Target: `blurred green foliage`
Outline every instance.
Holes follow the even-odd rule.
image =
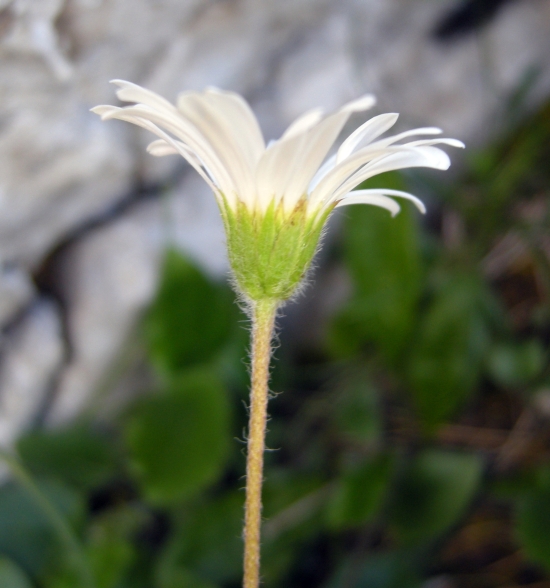
[[[433,297],[421,320],[407,363],[407,378],[419,416],[428,428],[432,428],[443,423],[455,414],[456,410],[467,400],[478,383],[483,358],[487,350],[489,338],[481,307],[480,300],[482,286],[477,278],[473,276],[458,273],[449,278],[441,288]]]
[[[216,585],[233,580],[238,580],[241,568],[241,546],[238,540],[241,533],[243,510],[242,493],[237,490],[209,500],[197,498],[189,508],[176,514],[174,532],[162,555],[158,572],[160,586],[178,586],[174,579],[183,574],[191,574],[206,585]]]
[[[366,557],[359,563],[351,561],[345,561],[326,588],[338,588],[349,585],[359,588],[417,588],[423,584],[419,572],[420,566],[418,562],[422,562],[422,551],[412,549],[410,550],[390,550]]]
[[[401,213],[393,219],[386,211],[372,207],[357,207],[349,214],[343,234],[344,240],[344,258],[353,280],[354,296],[335,320],[332,333],[332,348],[336,353],[345,354],[356,351],[367,342],[375,343],[382,353],[390,360],[397,361],[407,343],[414,325],[417,305],[421,294],[422,266],[420,256],[417,211],[405,205]],[[401,190],[405,189],[404,180],[397,174],[387,173],[365,182],[363,188],[385,187]]]
[[[63,429],[47,432],[38,430],[27,434],[18,441],[18,451],[26,465],[37,475],[49,476],[80,490],[89,491],[108,481],[114,474],[117,468],[117,458],[112,445],[107,437],[86,423],[74,425]]]
[[[417,454],[405,464],[390,508],[389,523],[401,543],[413,546],[421,542],[430,540],[443,533],[464,514],[479,486],[482,468],[481,460],[476,455],[459,454],[437,449],[430,449]]]
[[[460,173],[440,184],[435,174],[386,174],[365,185],[410,190],[426,200],[429,212],[425,222],[406,202],[396,219],[373,207],[356,206],[344,210],[341,238],[328,253],[328,266],[347,272],[352,289],[323,327],[321,340],[285,341],[284,319],[272,386],[279,395],[271,400],[264,494],[263,576],[266,587],[377,588],[413,588],[443,576],[453,587],[500,588],[550,581],[550,444],[547,401],[550,396],[550,265],[547,244],[550,211],[550,104],[539,112],[482,151],[471,151]],[[247,418],[246,318],[240,313],[227,284],[215,283],[172,247],[166,253],[158,294],[142,324],[141,343],[147,354],[144,382],[130,406],[109,420],[89,418],[60,430],[33,430],[20,439],[17,448],[23,463],[79,538],[97,588],[233,588],[240,585],[245,461],[242,440]],[[0,586],[8,588],[79,588],[79,584],[65,550],[32,497],[13,480],[0,487]],[[315,305],[316,292],[305,303]]]
[[[550,534],[548,530],[550,526],[550,469],[546,468],[540,470],[535,484],[525,491],[524,495],[519,497],[519,507],[517,511],[517,534],[528,557],[539,563],[550,570]]]
[[[330,529],[339,530],[361,526],[371,521],[379,512],[387,494],[392,472],[392,460],[389,456],[381,454],[374,459],[357,465],[344,473],[338,481],[337,485],[327,506],[327,522]]]
[[[86,550],[94,576],[97,588],[113,588],[120,586],[126,574],[137,557],[137,553],[132,541],[132,535],[135,531],[142,518],[131,509],[113,509],[113,511],[100,516],[90,525]]]
[[[60,564],[64,557],[62,545],[48,518],[37,505],[26,489],[21,487],[13,481],[0,488],[0,519],[3,523],[0,527],[0,552],[10,559],[32,577],[38,577],[49,572],[50,568]],[[74,525],[81,523],[84,512],[83,497],[61,483],[47,480],[38,480],[38,487],[42,493],[58,511]]]
[[[26,574],[19,567],[6,557],[2,557],[0,560],[0,585],[9,588],[32,588],[31,582]]]
[[[134,410],[125,427],[126,442],[130,453],[130,466],[139,482],[145,496],[154,504],[165,504],[191,497],[219,475],[227,456],[230,437],[228,398],[220,381],[209,372],[198,372],[181,375],[171,383],[169,390],[160,395],[144,399]]]
[[[175,250],[169,248],[165,257],[162,279],[156,299],[145,322],[145,328],[152,360],[161,370],[171,374],[186,367],[211,360],[227,340],[234,316],[231,294],[227,288],[216,287],[189,261]]]

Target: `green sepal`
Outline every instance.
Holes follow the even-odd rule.
[[[225,199],[220,204],[226,232],[229,261],[238,287],[245,296],[253,301],[269,299],[280,301],[288,299],[295,291],[305,276],[319,244],[323,226],[332,209],[331,207],[314,212],[308,210],[307,201],[302,198],[292,211],[284,210],[282,203],[271,202],[265,211],[250,209],[246,204],[239,202],[234,206],[230,206]]]

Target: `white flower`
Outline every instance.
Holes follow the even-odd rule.
[[[273,141],[266,147],[258,123],[248,104],[238,94],[211,88],[203,92],[188,92],[180,94],[176,106],[150,91],[127,81],[113,80],[119,88],[117,95],[120,100],[136,104],[127,107],[99,106],[91,109],[105,120],[115,118],[133,123],[149,130],[161,138],[147,146],[151,155],[179,154],[189,162],[212,188],[218,198],[222,194],[231,206],[240,201],[250,207],[265,211],[271,202],[283,203],[285,210],[292,210],[302,198],[306,198],[309,210],[360,203],[376,205],[387,209],[395,216],[400,206],[391,197],[411,199],[424,213],[424,206],[417,198],[404,192],[384,189],[352,191],[358,184],[380,173],[410,167],[428,167],[445,170],[451,165],[447,154],[434,145],[441,144],[464,148],[463,143],[454,139],[434,138],[402,142],[412,136],[438,135],[442,130],[432,127],[416,129],[382,139],[378,138],[393,126],[398,119],[398,114],[382,114],[367,121],[350,135],[341,145],[335,155],[325,160],[351,113],[369,109],[375,102],[374,96],[367,95],[346,105],[337,112],[324,117],[320,109],[309,111],[290,125],[278,141]]]
[[[248,104],[237,94],[210,88],[202,92],[186,92],[179,95],[176,107],[153,92],[126,81],[115,80],[118,99],[135,104],[123,108],[103,105],[91,109],[105,120],[114,118],[130,122],[147,129],[159,137],[148,146],[148,151],[155,156],[179,154],[196,170],[212,189],[217,198],[225,225],[230,262],[240,291],[250,300],[272,299],[283,300],[290,296],[302,278],[315,252],[324,222],[334,207],[360,203],[383,207],[395,215],[401,210],[395,198],[409,199],[424,213],[425,207],[418,198],[405,192],[387,189],[354,190],[361,182],[384,172],[412,167],[449,168],[450,162],[448,155],[435,145],[441,144],[463,148],[463,143],[454,139],[432,138],[442,130],[432,127],[416,129],[385,138],[379,138],[397,122],[398,114],[382,114],[367,121],[346,138],[333,156],[328,155],[351,114],[369,109],[375,104],[374,96],[367,95],[326,116],[318,109],[308,112],[291,124],[279,139],[266,145],[257,121]],[[406,142],[412,136],[430,137]]]

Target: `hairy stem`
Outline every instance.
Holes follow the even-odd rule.
[[[79,578],[81,588],[95,588],[95,582],[82,546],[69,525],[56,508],[40,489],[17,457],[5,451],[0,451],[0,456],[9,466],[14,477],[26,491],[35,504],[42,512],[48,520],[67,552]]]
[[[271,353],[271,342],[278,303],[271,300],[263,300],[255,303],[253,314],[252,345],[252,367],[247,459],[244,541],[245,543],[243,588],[255,588],[259,587],[261,509],[263,466],[267,411],[269,368]]]

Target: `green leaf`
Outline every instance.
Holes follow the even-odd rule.
[[[511,343],[500,343],[494,346],[490,351],[487,360],[487,367],[489,374],[496,383],[504,387],[515,387],[529,384],[532,381],[541,373],[544,367],[545,357],[544,349],[538,340],[533,339],[528,341],[517,344]]]
[[[98,588],[116,588],[119,584],[121,579],[131,563],[134,556],[134,551],[130,542],[126,539],[115,537],[106,537],[101,542],[97,542],[88,550],[88,554]]]
[[[226,342],[231,332],[232,321],[235,311],[230,292],[226,286],[217,285],[208,280],[203,274],[176,250],[170,249],[166,254],[159,291],[144,324],[152,359],[163,372],[174,373],[184,367],[209,361],[218,353]]]
[[[346,474],[339,480],[336,490],[332,496],[327,509],[327,522],[330,529],[339,530],[359,526],[370,522],[379,511],[384,502],[392,472],[392,459],[386,455],[381,455],[372,461],[362,464]]]
[[[407,379],[412,390],[415,407],[425,426],[430,431],[452,416],[457,409],[470,397],[479,379],[481,365],[488,342],[488,334],[481,308],[483,291],[477,279],[470,276],[457,275],[450,279],[437,295],[423,318],[408,361]]]
[[[98,517],[95,517],[88,529],[87,536],[86,552],[95,578],[96,588],[118,588],[137,557],[136,549],[132,541],[137,532],[147,523],[147,515],[141,506],[126,506],[126,505],[108,510]]]
[[[36,474],[58,479],[79,489],[88,490],[95,488],[104,483],[117,472],[117,463],[112,447],[104,434],[89,425],[73,425],[65,429],[53,431],[36,431],[23,436],[18,443],[18,449],[24,463]]]
[[[382,420],[378,392],[371,382],[368,374],[361,371],[352,375],[343,382],[331,407],[331,411],[339,435],[344,436],[348,442],[365,444],[372,444],[378,441],[382,433]]]
[[[12,561],[5,557],[0,557],[0,585],[4,588],[32,588],[32,584],[30,580],[22,570]]]
[[[242,570],[242,527],[244,498],[243,492],[227,492],[218,498],[209,501],[201,500],[191,505],[181,513],[170,541],[161,555],[156,576],[159,588],[179,587],[173,579],[183,573],[186,578],[190,573],[196,580],[198,586],[239,581]]]
[[[145,400],[136,408],[126,427],[125,435],[131,454],[132,469],[140,483],[146,498],[157,504],[164,504],[187,499],[211,483],[219,476],[226,461],[230,437],[230,410],[226,392],[218,379],[208,373],[197,371],[174,380],[168,392]]]
[[[286,468],[272,467],[267,469],[263,492],[263,501],[264,507],[262,513],[265,522],[262,531],[263,544],[262,573],[266,585],[286,585],[285,579],[289,569],[296,563],[298,554],[324,530],[323,508],[327,498],[329,489],[325,479],[312,471],[307,472]]]
[[[508,473],[504,476],[500,476],[492,480],[488,485],[487,491],[499,501],[514,502],[528,494],[537,483],[537,471],[528,468],[527,470],[515,471]]]
[[[541,564],[550,572],[550,471],[546,470],[542,472],[537,484],[520,501],[516,516],[516,529],[519,540],[528,558],[535,562]]]
[[[437,537],[458,521],[465,513],[478,488],[482,473],[482,462],[477,456],[438,450],[426,450],[408,462],[395,489],[394,499],[390,508],[390,525],[403,544],[414,545],[418,542],[427,541]]]
[[[266,521],[266,525],[270,526],[273,519],[277,519],[280,514],[293,505],[304,500],[308,496],[318,495],[326,485],[326,480],[312,472],[300,472],[292,469],[272,466],[269,470],[269,474],[265,479],[262,492],[263,509],[262,513]],[[301,516],[285,520],[288,524],[274,534],[279,535],[286,529],[293,529],[309,519],[307,509],[301,509]],[[312,517],[318,513],[316,507],[311,512]]]
[[[394,218],[386,211],[373,206],[360,205],[346,208],[346,221],[344,231],[345,260],[354,283],[354,297],[335,320],[330,337],[332,350],[339,355],[349,354],[361,348],[366,343],[375,343],[388,359],[396,359],[405,346],[413,326],[416,308],[421,289],[421,269],[417,220],[418,212],[406,203],[399,215]],[[397,174],[385,174],[376,178],[376,186],[403,189],[403,183]]]
[[[30,574],[34,576],[41,573],[55,562],[61,562],[63,555],[63,549],[49,519],[44,514],[29,495],[28,491],[15,483],[11,482],[0,488],[0,552],[9,557]],[[48,500],[52,503],[62,516],[73,522],[81,518],[83,511],[83,505],[80,497],[67,487],[60,484],[47,481],[37,483],[40,490]]]
[[[216,585],[201,578],[190,572],[187,569],[179,567],[180,568],[175,568],[170,571],[170,575],[165,576],[157,583],[155,588],[216,588]]]
[[[418,588],[423,584],[420,574],[421,567],[424,563],[425,554],[416,549],[410,549],[377,553],[364,559],[355,557],[349,558],[337,571],[331,580],[327,583],[325,588],[340,588],[344,586],[353,586],[353,588]],[[353,585],[349,580],[353,578]]]

